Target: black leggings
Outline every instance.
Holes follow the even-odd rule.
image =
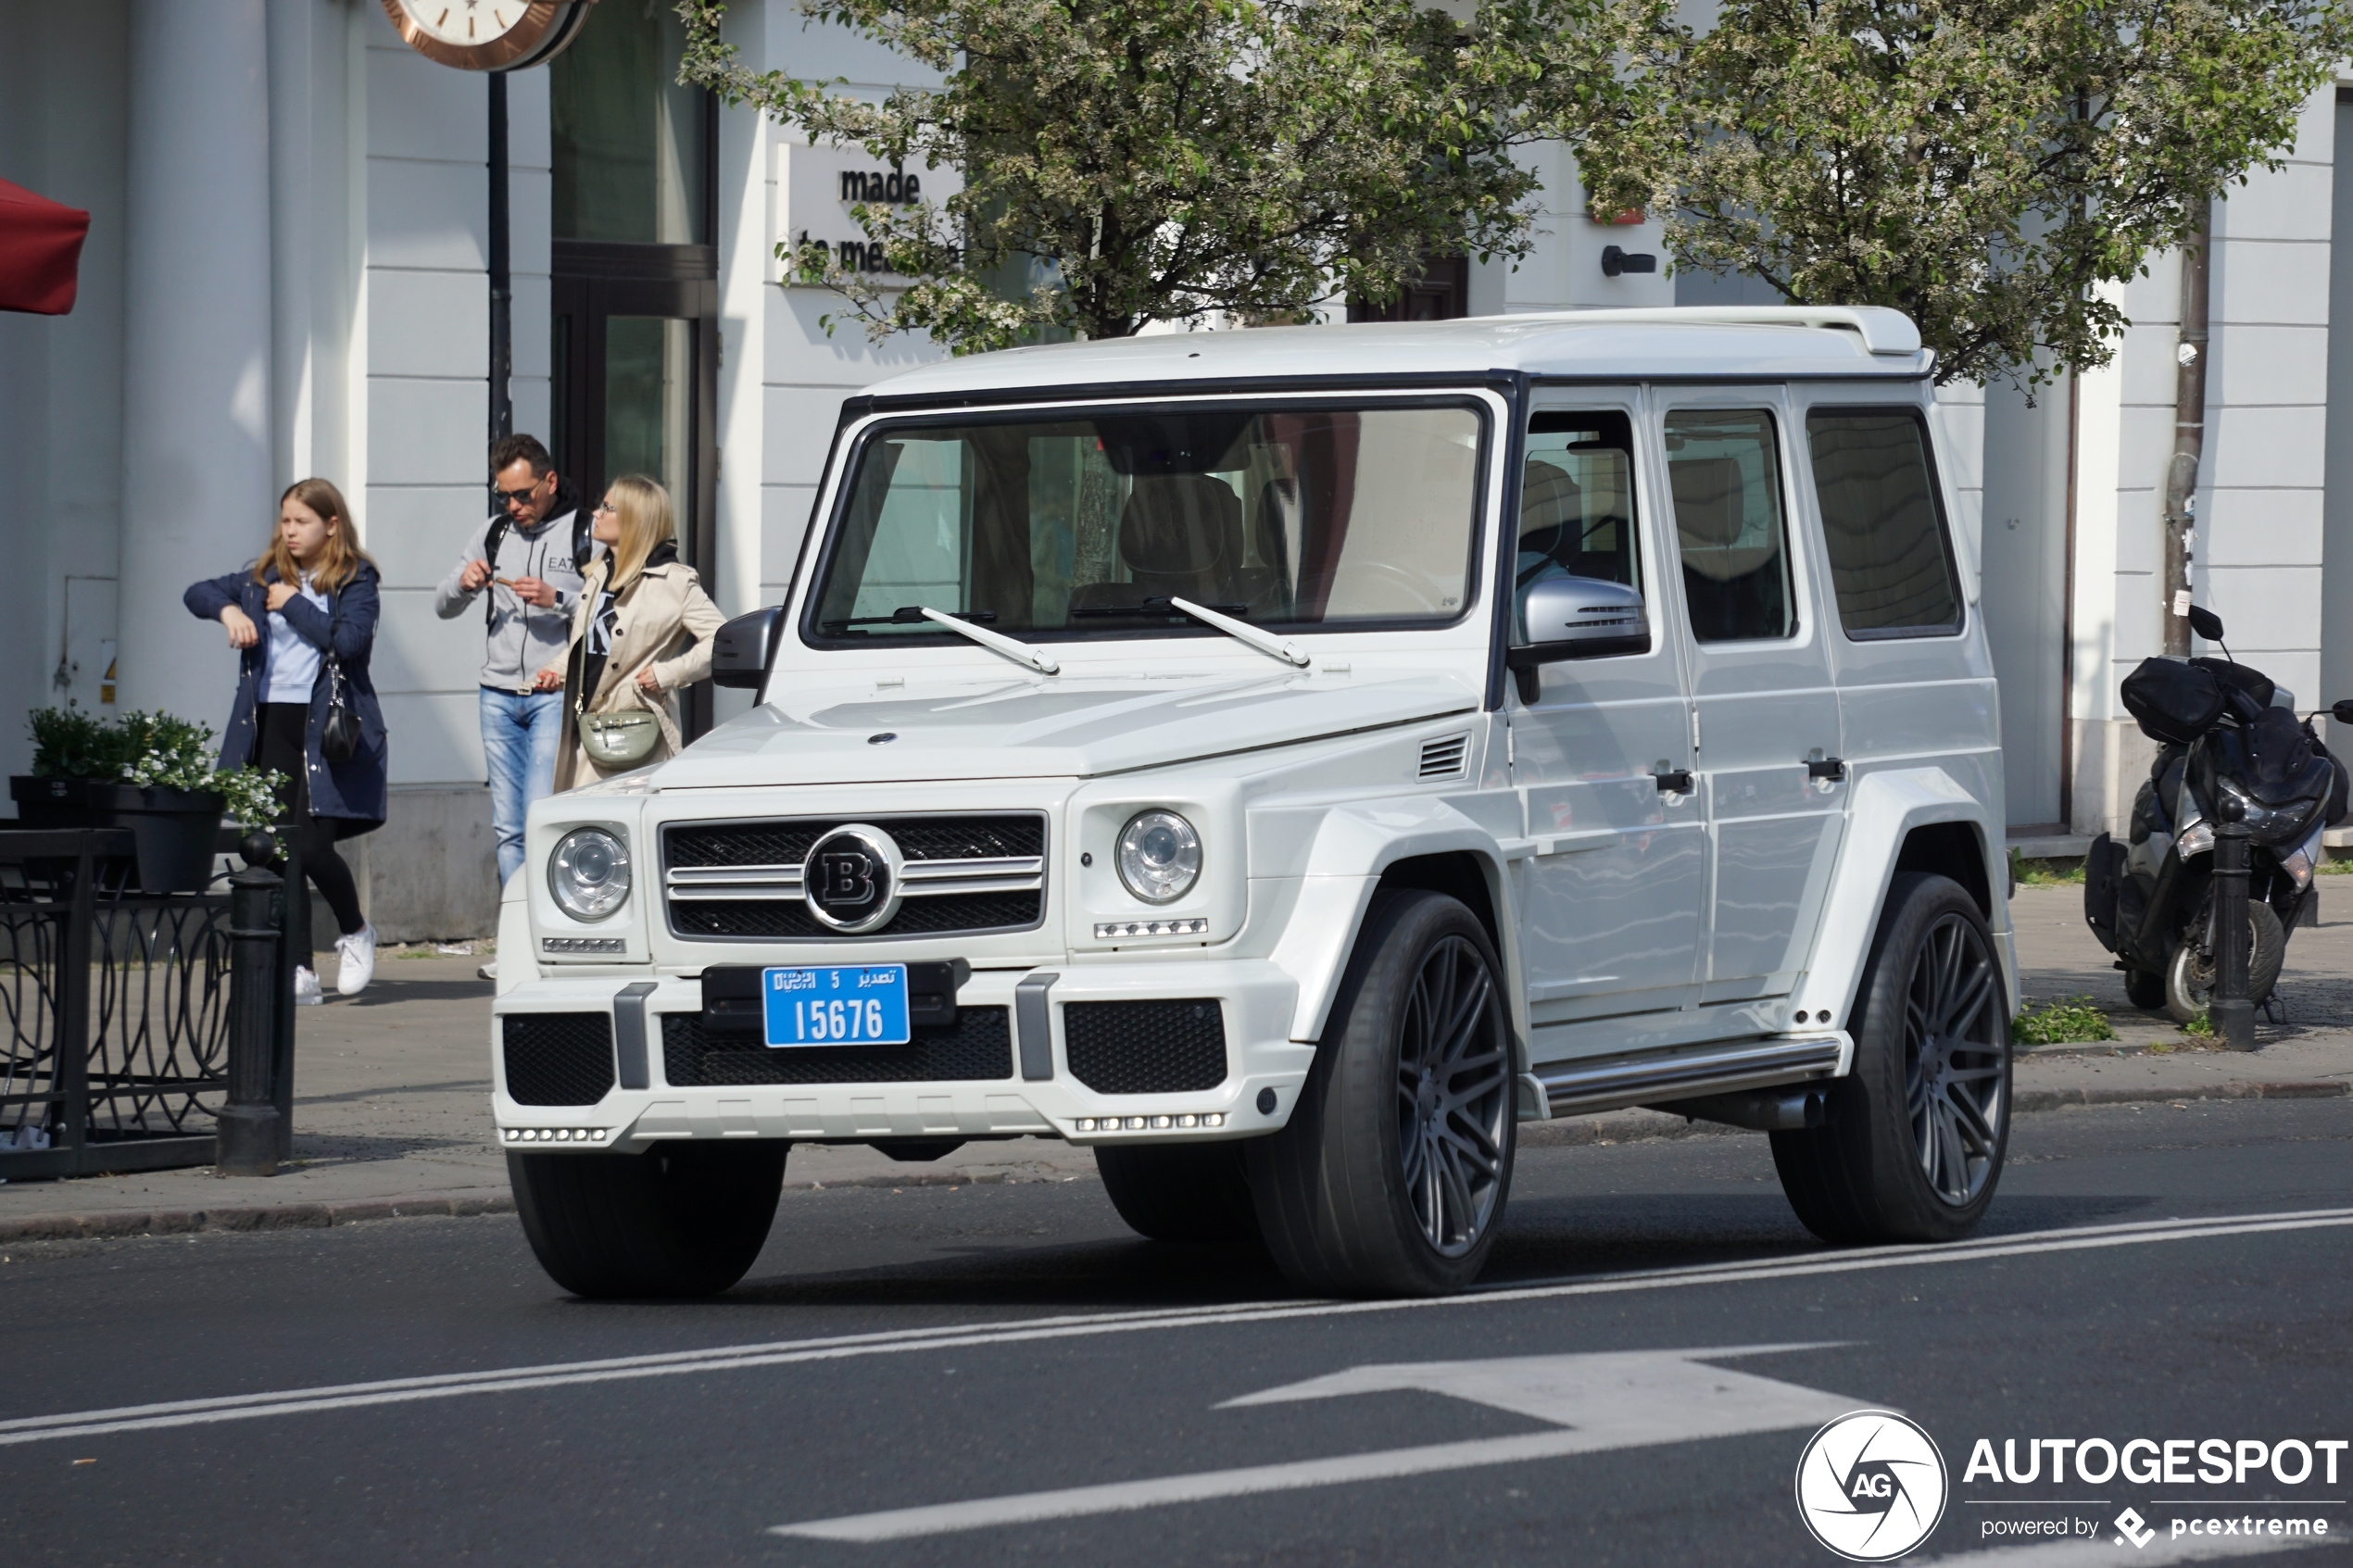
[[[307,774],[308,705],[294,703],[264,703],[256,710],[258,729],[255,765],[264,771],[276,770],[287,779],[278,797],[288,816],[282,829],[297,850],[306,878],[325,897],[344,935],[359,932],[365,924],[354,877],[337,851],[333,819],[321,819],[310,813]],[[298,930],[307,935],[300,951],[310,952],[308,898],[303,897],[296,913]]]

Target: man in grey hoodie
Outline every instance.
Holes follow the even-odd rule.
[[[515,433],[494,444],[490,459],[497,512],[472,532],[459,561],[436,590],[436,609],[444,620],[459,617],[487,589],[485,653],[480,674],[480,721],[491,791],[498,869],[502,886],[522,864],[525,815],[531,801],[552,792],[554,766],[564,728],[560,692],[534,692],[535,672],[560,657],[568,644],[572,615],[583,585],[578,551],[588,545],[587,519],[561,487],[547,448],[531,435]]]

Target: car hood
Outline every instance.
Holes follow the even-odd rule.
[[[988,778],[1102,775],[1395,725],[1478,708],[1478,693],[1459,678],[1424,674],[1382,677],[1308,675],[1207,681],[1139,680],[912,684],[904,692],[843,691],[833,700],[821,691],[771,702],[714,730],[654,773],[655,790]]]

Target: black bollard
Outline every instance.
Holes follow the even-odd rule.
[[[2222,1048],[2236,1051],[2254,1051],[2254,1006],[2249,997],[2248,834],[2240,803],[2226,795],[2217,801],[2212,885],[2213,929],[2211,948],[2217,972],[2208,1012],[2216,1038]]]
[[[232,987],[227,1101],[218,1115],[217,1174],[226,1177],[273,1177],[281,1154],[281,1114],[272,1096],[279,984],[277,966],[280,940],[271,910],[282,879],[268,868],[278,853],[271,835],[258,829],[239,846],[246,869],[231,875]]]

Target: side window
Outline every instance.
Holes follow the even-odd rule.
[[[1525,641],[1523,611],[1526,591],[1538,582],[1564,574],[1597,578],[1642,589],[1640,558],[1636,545],[1631,422],[1624,412],[1544,410],[1533,414],[1527,441],[1518,523],[1514,639]]]
[[[1917,414],[1907,409],[1853,409],[1813,412],[1807,420],[1812,465],[1841,621],[1848,635],[1859,638],[1951,634],[1960,630],[1961,613],[1948,538],[1927,456],[1926,433]]]
[[[1703,643],[1780,639],[1797,631],[1772,416],[1764,410],[1678,410],[1665,417],[1665,437],[1687,604],[1694,640]]]

